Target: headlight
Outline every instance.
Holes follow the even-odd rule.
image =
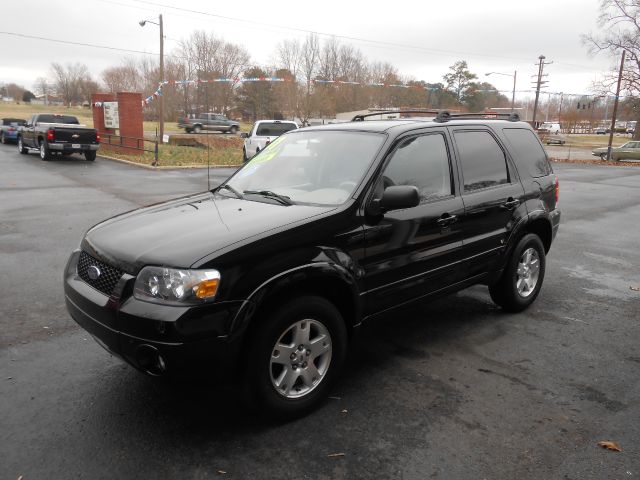
[[[197,304],[214,301],[220,281],[220,273],[216,270],[190,270],[176,269],[152,266],[148,266],[143,268],[137,276],[134,288],[134,297],[140,300],[156,303],[174,305]]]

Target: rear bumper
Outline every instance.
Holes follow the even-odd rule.
[[[72,144],[49,143],[48,146],[49,149],[54,151],[71,152],[97,151],[99,148],[99,144],[81,144],[77,147],[73,147]]]
[[[112,293],[108,296],[93,288],[78,276],[76,268],[80,251],[76,251],[71,255],[64,274],[64,286],[66,306],[72,318],[94,338],[105,349],[141,371],[154,375],[206,371],[222,378],[232,371],[239,342],[229,343],[226,333],[243,302],[222,302],[205,307],[178,307],[159,305],[140,301],[131,296],[123,298],[135,278],[125,274]],[[162,358],[163,369],[157,370],[157,358],[150,364],[150,355]]]
[[[555,238],[557,234],[559,228],[561,216],[561,211],[558,209],[553,209],[555,210],[551,211],[549,217],[551,222],[552,228],[552,243]]]

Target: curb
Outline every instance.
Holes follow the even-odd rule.
[[[173,166],[155,166],[143,164],[119,158],[113,157],[108,155],[98,154],[98,157],[101,158],[126,164],[137,167],[149,170],[173,170],[196,169],[203,169],[210,168],[214,169],[231,168],[239,168],[243,165],[195,165]]]

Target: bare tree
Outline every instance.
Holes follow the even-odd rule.
[[[92,81],[86,65],[78,63],[74,64],[67,64],[66,67],[56,63],[52,63],[51,66],[52,73],[55,83],[57,94],[61,96],[67,106],[87,99],[86,94],[92,88],[87,88],[87,84]]]
[[[142,81],[137,67],[134,62],[126,61],[121,65],[107,68],[102,73],[102,80],[107,89],[111,92],[133,92],[140,91]]]
[[[599,34],[591,33],[583,36],[583,41],[589,48],[590,52],[595,54],[602,53],[608,54],[617,60],[623,51],[626,51],[625,67],[623,71],[623,89],[629,96],[637,98],[640,94],[640,0],[602,0],[598,22],[603,32]],[[610,93],[614,90],[618,74],[615,66],[610,73],[606,75],[596,87],[599,91]],[[640,121],[640,101],[635,100],[635,118]],[[635,129],[634,139],[640,140],[640,128]]]

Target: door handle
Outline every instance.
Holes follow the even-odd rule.
[[[457,216],[455,215],[450,215],[446,213],[445,212],[437,221],[437,222],[441,227],[445,227],[457,222]]]
[[[520,201],[516,199],[509,197],[509,199],[503,205],[503,207],[510,210],[515,208],[516,207],[520,204]]]

